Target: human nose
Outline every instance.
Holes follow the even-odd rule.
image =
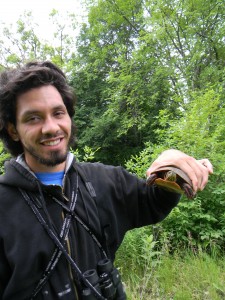
[[[54,133],[58,131],[59,130],[59,126],[57,122],[54,118],[50,117],[49,117],[45,119],[42,127],[42,132],[43,134]]]

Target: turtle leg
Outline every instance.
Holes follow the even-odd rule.
[[[157,175],[153,173],[154,174],[152,174],[147,178],[146,183],[146,184],[150,186],[150,185],[154,184],[155,180],[159,177]]]
[[[184,194],[185,194],[187,198],[192,199],[195,197],[195,193],[193,191],[192,187],[187,183],[183,183],[182,186],[183,191],[184,189]]]

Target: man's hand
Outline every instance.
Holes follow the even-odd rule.
[[[208,181],[209,174],[213,174],[213,167],[209,160],[207,159],[196,160],[196,159],[178,150],[171,149],[163,152],[152,164],[146,173],[148,177],[152,173],[157,169],[164,166],[173,166],[178,168],[184,171],[188,176],[192,182],[193,186],[193,189],[195,193],[200,190],[203,190],[206,185]]]

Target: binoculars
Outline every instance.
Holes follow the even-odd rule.
[[[104,299],[111,300],[123,300],[127,299],[123,286],[120,275],[117,269],[113,265],[110,259],[106,258],[98,262],[96,269],[88,270],[82,274],[85,277]],[[90,287],[85,287],[82,291],[82,295],[81,300],[93,300],[100,299],[95,294]]]

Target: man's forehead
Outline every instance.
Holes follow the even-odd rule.
[[[52,86],[43,86],[45,87],[37,88],[33,89],[25,93],[18,96],[17,101],[17,110],[21,111],[36,111],[48,109],[56,109],[61,107],[61,108],[65,107],[63,100],[60,94],[56,88]]]

